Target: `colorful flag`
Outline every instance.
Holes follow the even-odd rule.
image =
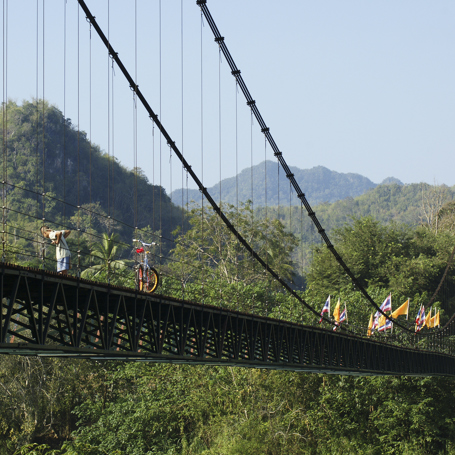
[[[337,323],[340,322],[340,299],[338,299],[338,301],[334,310],[333,315],[334,318]]]
[[[385,325],[385,330],[393,330],[393,322],[389,319],[387,319]]]
[[[344,309],[342,312],[340,316],[340,320],[339,321],[340,323],[345,321],[346,320],[347,322],[347,314],[346,303]]]
[[[384,313],[387,311],[391,311],[392,310],[391,295],[390,293],[389,295],[380,306],[380,310]],[[378,310],[375,314],[375,319],[379,319],[381,312],[379,311]]]
[[[326,313],[330,314],[330,295],[329,295],[325,303],[321,312],[321,317],[319,321],[320,324],[322,322],[324,313]]]
[[[438,311],[434,317],[434,320],[433,327],[440,326],[440,312],[438,309]]]
[[[370,319],[368,327],[367,336],[371,336],[372,332],[374,331],[373,324],[374,324],[373,319],[373,314],[372,312]]]
[[[432,317],[431,318],[432,309],[431,307],[428,315],[426,318],[426,322],[422,325],[424,326],[428,326],[426,327],[428,328],[432,327],[430,326]]]
[[[415,331],[418,332],[424,327],[426,322],[425,311],[424,306],[422,305],[416,318],[416,326]]]
[[[335,319],[335,324],[333,328],[334,332],[335,331],[340,327],[342,322],[347,321],[347,312],[346,303],[343,310],[340,314],[340,304],[341,302],[339,298],[335,309],[333,315]]]
[[[380,309],[384,312],[388,311],[392,311],[392,305],[391,298],[391,294],[389,294],[389,295],[385,300],[381,306]]]
[[[406,315],[406,319],[408,320],[409,307],[410,303],[410,299],[409,299],[397,309],[394,311],[392,313],[391,317],[395,319],[400,315]]]
[[[376,312],[373,318],[372,325],[372,329],[373,331],[379,327],[379,319],[380,313],[378,312]]]
[[[381,332],[385,331],[386,329],[386,323],[387,319],[386,316],[382,315],[379,317],[378,326],[379,326],[378,331]]]
[[[382,315],[379,319],[379,327],[378,331],[383,332],[387,330],[392,329],[393,326],[392,321],[391,321],[385,317],[387,316]]]
[[[422,308],[422,304],[419,309],[416,317],[415,322],[416,328],[420,323],[420,316]]]
[[[419,325],[421,329],[422,328],[426,325],[426,320],[425,309],[423,305],[422,308],[420,316],[420,321]]]

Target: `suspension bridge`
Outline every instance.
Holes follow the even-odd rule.
[[[77,130],[68,122],[64,107],[62,128],[56,133],[49,126],[50,111],[45,101],[46,85],[46,13],[45,4],[37,2],[36,29],[35,101],[30,104],[35,127],[31,134],[35,159],[28,179],[19,179],[18,151],[9,122],[17,115],[8,100],[8,82],[11,72],[8,54],[8,6],[3,11],[3,123],[2,238],[0,338],[0,353],[11,354],[237,366],[356,375],[455,375],[454,318],[441,328],[423,336],[394,320],[401,337],[368,338],[364,329],[338,331],[302,324],[289,318],[225,306],[220,284],[203,281],[199,295],[189,295],[184,285],[191,273],[182,265],[183,274],[175,280],[181,284],[181,297],[169,297],[160,287],[153,294],[141,291],[131,271],[106,256],[105,282],[97,282],[94,263],[96,247],[103,239],[94,224],[101,224],[111,234],[105,238],[108,245],[127,246],[112,233],[121,228],[132,238],[148,238],[157,244],[152,256],[162,279],[173,278],[169,252],[177,242],[170,232],[178,226],[185,231],[184,209],[163,213],[165,194],[160,190],[151,208],[142,206],[140,158],[138,152],[138,129],[143,117],[152,124],[153,164],[156,142],[161,166],[163,149],[169,153],[168,161],[177,158],[181,164],[182,180],[190,178],[201,192],[201,209],[216,213],[228,233],[237,243],[240,256],[245,257],[298,302],[302,310],[319,318],[319,312],[276,270],[271,260],[259,252],[223,208],[223,202],[215,200],[177,142],[166,128],[161,111],[161,91],[158,102],[160,115],[155,110],[137,76],[137,33],[132,69],[128,68],[109,33],[110,21],[105,31],[85,1],[75,2],[77,18]],[[228,66],[228,74],[235,82],[236,98],[241,93],[268,150],[278,162],[313,226],[346,275],[373,311],[382,311],[335,249],[289,167],[261,114],[210,12],[206,0],[197,0],[195,4],[211,31],[219,58],[223,57]],[[107,76],[106,113],[108,151],[103,155],[107,164],[106,192],[104,196],[92,194],[93,169],[100,156],[91,145],[91,120],[89,134],[80,130],[79,92],[84,84],[91,119],[96,69],[92,53],[96,45],[104,49],[104,69]],[[118,132],[115,109],[118,94],[114,89],[114,82],[131,90],[133,101],[133,174],[129,204],[119,207],[121,189],[114,145]],[[73,272],[69,277],[51,272],[55,267],[49,246],[37,232],[43,224],[57,224],[76,233],[72,248]],[[66,88],[68,24],[65,2],[63,40],[64,106],[71,90]],[[205,296],[211,286],[220,289],[220,305],[207,304]],[[85,85],[82,78],[81,49],[85,45],[89,55]],[[60,193],[49,183],[56,172],[60,175]],[[18,199],[26,202],[27,211],[13,204]],[[103,213],[96,204],[103,200],[107,210]],[[89,136],[89,148],[80,145]],[[147,211],[155,212],[150,220],[144,215]],[[165,227],[165,215],[169,215],[169,227]],[[23,245],[29,246],[32,252],[26,253]],[[81,23],[86,26],[84,40]],[[205,113],[201,107],[201,125]],[[57,146],[54,135],[60,136]]]

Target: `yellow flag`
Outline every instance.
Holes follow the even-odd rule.
[[[338,301],[334,310],[333,315],[334,318],[336,322],[339,322],[340,316],[340,299],[338,299]]]
[[[373,323],[373,314],[371,314],[371,315],[368,327],[367,336],[371,336]]]
[[[434,322],[433,327],[440,326],[440,312],[438,311],[434,317]]]
[[[428,317],[427,317],[425,322],[425,326],[427,326],[427,328],[434,327],[431,324],[432,317],[431,316],[432,308],[430,308],[430,311]]]
[[[385,317],[387,316],[381,315],[379,318],[378,325],[380,332],[382,327],[383,328],[385,326],[387,318]]]
[[[393,312],[392,312],[391,316],[392,318],[396,318],[400,315],[406,315],[406,319],[408,319],[408,315],[409,309],[410,300],[409,299],[397,309]]]

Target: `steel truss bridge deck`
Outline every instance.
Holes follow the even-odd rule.
[[[455,375],[455,358],[445,354],[395,346],[372,340],[322,329],[157,295],[151,295],[126,288],[105,285],[71,277],[62,277],[53,273],[1,264],[1,284],[2,310],[0,318],[0,353],[6,354],[52,356],[161,362],[210,364],[344,374],[371,375]]]

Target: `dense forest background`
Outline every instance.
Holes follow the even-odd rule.
[[[336,376],[250,369],[6,356],[0,357],[0,454],[24,453],[87,454],[313,454],[355,453],[438,454],[455,453],[455,414],[453,378],[379,377]],[[247,256],[239,254],[237,240],[223,228],[216,214],[194,206],[177,208],[162,188],[150,184],[140,169],[127,169],[89,142],[56,107],[37,102],[9,103],[4,136],[4,174],[8,183],[4,199],[7,203],[8,260],[24,265],[41,266],[43,260],[37,233],[43,221],[57,227],[76,230],[70,247],[91,253],[92,239],[112,239],[115,232],[118,248],[109,259],[127,263],[131,256],[131,240],[138,228],[146,240],[163,239],[160,269],[163,279],[158,292],[179,297],[184,282],[187,296],[197,295],[204,282],[205,302],[219,305],[221,294],[224,306],[315,325],[314,317],[303,311],[299,303],[279,291]],[[394,306],[412,298],[411,320],[420,304],[427,303],[442,277],[455,244],[455,219],[454,188],[421,184],[402,185],[392,180],[387,184],[370,187],[357,196],[316,204],[314,209],[338,251],[376,301],[381,301],[392,291]],[[261,255],[319,311],[328,293],[348,304],[350,326],[365,329],[371,311],[340,270],[299,207],[286,205],[265,207],[245,201],[240,206],[226,205],[226,212]],[[455,312],[454,273],[450,273],[433,307],[441,310],[443,324]],[[350,189],[341,187],[341,177],[336,183],[342,198]],[[126,283],[124,274],[117,276],[119,285]],[[134,188],[140,189],[141,199],[136,200]],[[55,254],[49,246],[46,258]]]
[[[182,211],[173,204],[163,188],[151,184],[140,168],[128,169],[88,140],[85,132],[77,129],[57,108],[40,100],[31,102],[24,101],[21,105],[10,101],[2,112],[2,120],[7,127],[2,133],[4,151],[3,174],[8,184],[3,196],[7,220],[5,228],[8,234],[10,260],[32,266],[41,266],[42,255],[53,257],[46,245],[42,244],[39,229],[44,223],[54,229],[68,229],[75,232],[71,235],[70,242],[74,257],[80,256],[81,269],[88,264],[90,251],[94,244],[101,241],[103,233],[110,236],[115,233],[125,255],[131,253],[133,236],[137,235],[147,237],[145,241],[159,240],[162,255],[171,249],[170,238],[175,223],[173,219],[182,220]],[[46,267],[56,267],[51,261]],[[161,235],[167,233],[168,237]]]

